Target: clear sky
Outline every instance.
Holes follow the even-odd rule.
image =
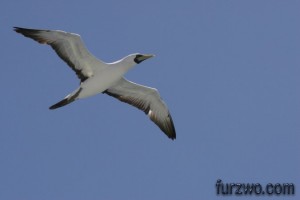
[[[61,200],[102,199],[179,200],[220,199],[225,197],[216,195],[216,181],[221,178],[224,183],[294,183],[299,191],[300,183],[300,160],[299,155],[300,143],[300,25],[300,1],[262,0],[242,1],[238,0],[150,1],[135,0],[79,1],[2,0],[0,4],[1,18],[1,55],[0,170],[0,200]],[[76,102],[54,111],[47,108],[78,87],[79,81],[72,70],[61,60],[49,46],[39,44],[14,32],[12,26],[46,29],[59,29],[80,34],[91,52],[103,61],[112,62],[134,52],[151,53],[157,56],[138,65],[125,76],[132,81],[157,88],[170,109],[177,132],[177,140],[171,141],[140,111],[111,97],[102,94]],[[254,199],[256,196],[247,196],[242,199]],[[300,198],[297,193],[289,199]]]

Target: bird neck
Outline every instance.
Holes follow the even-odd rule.
[[[117,64],[118,66],[126,71],[130,70],[132,68],[137,64],[135,63],[124,60],[120,60]]]

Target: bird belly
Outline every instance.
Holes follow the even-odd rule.
[[[82,90],[77,98],[79,98],[77,99],[89,97],[103,92],[109,88],[115,85],[122,77],[124,73],[113,69],[109,69],[111,70],[106,70],[105,73],[100,73],[88,79],[85,82],[81,83],[80,89],[81,87],[82,89]]]

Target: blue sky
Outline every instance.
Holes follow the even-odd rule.
[[[197,1],[110,1],[41,1],[33,0],[23,1],[3,0],[0,7],[1,19],[2,70],[0,77],[2,87],[0,121],[0,199],[12,200],[93,199],[137,199],[146,200],[219,199],[224,197],[216,195],[215,182],[220,178],[225,183],[294,183],[297,190],[300,185],[299,135],[300,131],[300,78],[300,26],[300,2],[295,0],[285,1],[280,0],[264,1],[257,0],[245,1],[232,0],[226,1],[205,0]],[[129,54],[137,52],[156,54],[155,58],[147,60],[129,72],[125,77],[138,83],[158,88],[162,97],[168,105],[177,131],[177,140],[171,141],[140,111],[105,95],[99,95],[73,103],[60,109],[52,111],[47,108],[78,87],[79,81],[73,72],[56,55],[51,48],[23,37],[12,31],[12,26],[47,29],[59,29],[80,34],[91,52],[96,56],[107,62],[115,61]],[[252,195],[243,199],[254,199]]]

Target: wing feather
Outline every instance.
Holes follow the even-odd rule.
[[[109,95],[116,98],[121,101],[129,104],[136,107],[141,110],[145,112],[150,118],[169,138],[174,139],[176,138],[176,133],[173,121],[169,111],[166,105],[160,97],[159,93],[156,89],[140,85],[127,80],[123,78],[119,82],[116,86],[110,88],[104,92]]]
[[[104,63],[93,56],[86,48],[82,40],[81,39],[80,35],[57,30],[42,30],[22,28],[18,27],[14,27],[15,31],[38,42],[42,44],[47,44],[51,46],[55,51],[59,57],[63,60],[74,70],[78,77],[82,82],[93,75],[94,71],[93,66],[100,66],[101,64],[105,67]]]

